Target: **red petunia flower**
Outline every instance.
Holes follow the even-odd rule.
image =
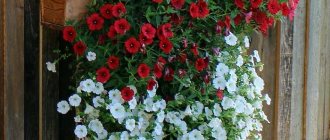
[[[173,32],[171,30],[172,25],[169,23],[165,23],[167,24],[163,24],[161,27],[162,33],[163,34],[165,38],[169,38],[173,37]]]
[[[223,90],[219,90],[221,89],[217,90],[216,96],[217,96],[219,100],[222,100],[224,96]]]
[[[125,47],[126,51],[130,53],[130,54],[134,54],[138,52],[141,46],[140,42],[138,41],[133,37],[129,38],[129,39],[125,41]]]
[[[151,80],[148,80],[147,89],[148,90],[150,91],[154,89],[155,86],[157,86],[157,81],[153,79],[149,79]]]
[[[103,28],[104,20],[101,16],[98,15],[100,14],[95,13],[93,14],[88,17],[87,18],[87,22],[89,29],[89,30],[93,31],[97,30],[101,30]]]
[[[100,68],[96,71],[96,75],[97,75],[96,79],[98,82],[105,83],[109,80],[111,76],[109,71],[106,67],[102,67]]]
[[[163,40],[166,39],[166,38],[163,33],[162,26],[161,24],[157,29],[157,36],[159,40]]]
[[[259,23],[259,25],[264,23],[265,21],[266,23],[267,17],[266,13],[259,11],[257,11],[253,13],[252,16],[253,20],[255,20],[258,25]]]
[[[191,3],[189,11],[192,18],[198,18],[199,16],[199,8],[195,3]]]
[[[124,100],[124,101],[128,102],[132,100],[134,96],[134,91],[129,87],[124,87],[121,91],[121,95]]]
[[[173,47],[173,44],[167,39],[163,39],[165,40],[160,40],[159,45],[160,49],[166,54],[169,54],[171,51]]]
[[[258,8],[262,2],[262,0],[250,0],[251,6],[253,8]]]
[[[239,25],[243,19],[243,16],[240,14],[239,14],[233,19],[235,24],[235,25]]]
[[[172,6],[176,9],[181,9],[183,6],[185,2],[185,0],[172,0],[170,1]]]
[[[284,16],[288,16],[290,14],[290,10],[287,4],[288,3],[282,3],[281,6],[282,15]]]
[[[116,37],[117,33],[115,29],[114,25],[111,25],[108,32],[107,31],[107,35],[110,39],[114,39]]]
[[[162,3],[164,1],[162,0],[152,0],[153,2],[158,3]]]
[[[74,28],[75,27],[70,26],[66,26],[66,28],[65,26],[62,32],[63,32],[63,39],[68,42],[71,42],[72,43],[76,37],[76,33],[77,34]]]
[[[81,41],[80,41],[76,43],[75,43],[73,47],[74,53],[79,56],[83,55],[87,48],[86,44]]]
[[[107,63],[110,69],[115,69],[119,67],[120,63],[120,61],[118,57],[114,56],[110,56],[107,61]]]
[[[105,4],[100,8],[100,12],[103,18],[104,17],[106,19],[111,19],[113,17],[112,12],[112,7],[114,7],[110,4]]]
[[[203,58],[198,58],[196,62],[195,63],[195,67],[199,72],[203,70],[204,70],[204,69],[206,66],[205,62]]]
[[[157,63],[163,65],[165,65],[167,63],[165,59],[161,56],[159,56],[157,60]]]
[[[117,33],[122,35],[125,34],[129,29],[130,31],[130,25],[126,19],[118,19],[120,20],[116,20],[114,23],[114,27]]]
[[[191,48],[191,52],[195,55],[193,56],[197,56],[199,54],[198,49],[198,47],[196,43],[193,43],[192,47]]]
[[[209,11],[207,3],[203,0],[199,0],[195,5],[195,3],[191,3],[190,8],[190,15],[194,18],[205,18],[209,13]]]
[[[112,7],[112,15],[115,17],[119,17],[125,14],[126,12],[126,8],[124,4],[120,2],[118,3]]]
[[[274,15],[278,13],[281,9],[281,7],[277,1],[278,0],[270,0],[267,5],[267,7],[270,13]]]
[[[234,0],[235,5],[239,8],[242,9],[244,9],[244,4],[243,0]]]
[[[167,81],[172,81],[174,78],[174,70],[170,67],[166,68],[165,69],[164,80]]]
[[[149,45],[153,43],[153,39],[148,38],[144,35],[141,33],[139,35],[139,40],[142,45]]]
[[[137,70],[138,75],[142,78],[145,78],[149,76],[150,70],[149,66],[147,64],[141,63],[143,64],[140,64]]]
[[[179,69],[178,73],[180,78],[184,78],[182,77],[185,76],[187,72],[185,72],[187,71],[183,69]]]
[[[157,64],[154,65],[153,73],[154,71],[154,76],[159,79],[160,78],[162,77],[163,73],[162,72],[163,70],[161,66]]]
[[[149,39],[153,39],[154,38],[156,33],[156,29],[149,23],[145,23],[147,24],[143,24],[141,28],[141,33],[146,37]]]
[[[185,63],[187,59],[187,54],[183,53],[182,52],[179,56],[179,60],[181,63]]]

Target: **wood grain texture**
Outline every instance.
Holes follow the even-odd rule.
[[[303,126],[304,121],[303,116],[303,101],[304,79],[304,61],[305,42],[306,22],[305,24],[306,18],[306,13],[305,8],[306,10],[306,5],[305,0],[301,0],[299,4],[297,9],[297,13],[298,13],[293,22],[293,28],[292,32],[293,32],[293,44],[292,52],[293,50],[292,61],[293,59],[292,68],[292,82],[291,103],[291,107],[290,130],[290,139],[295,139],[299,140],[303,139]]]
[[[38,140],[38,135],[39,115],[39,94],[38,96],[39,90],[39,76],[38,78],[39,72],[39,47],[37,47],[39,44],[39,13],[39,0],[25,0],[25,5],[24,7],[25,11],[24,22],[25,26],[24,37],[24,57],[25,61],[24,66],[25,72],[24,77],[25,75],[24,82],[24,89],[25,93],[24,104],[25,109],[24,110],[24,129],[25,133],[24,140]]]
[[[0,90],[1,94],[1,109],[4,114],[0,116],[1,121],[1,125],[3,134],[2,134],[1,138],[5,140],[19,140],[24,139],[24,56],[24,1],[22,0],[1,0],[1,30],[0,34],[1,53],[1,72],[2,78],[1,82],[3,86]]]
[[[66,0],[41,0],[41,8],[42,22],[48,24],[54,24],[52,25],[58,26],[63,25],[65,20],[65,8]]]
[[[65,24],[65,21],[70,20],[78,20],[82,18],[86,12],[86,5],[91,1],[89,0],[41,0],[42,23],[48,27],[50,27],[54,29],[58,29]]]

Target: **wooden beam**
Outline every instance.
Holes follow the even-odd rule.
[[[3,114],[0,115],[1,123],[1,139],[8,140],[17,140],[24,139],[24,0],[1,0],[0,9],[1,7],[0,22],[0,27],[1,61],[0,65],[1,79],[0,86],[1,84],[0,92],[1,104],[0,109]]]

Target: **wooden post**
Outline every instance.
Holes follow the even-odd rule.
[[[1,113],[0,118],[0,135],[0,139],[7,140],[19,140],[24,139],[24,0],[1,0],[0,3],[0,70],[0,109]]]

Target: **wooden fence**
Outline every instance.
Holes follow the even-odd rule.
[[[264,92],[269,94],[273,101],[270,106],[265,105],[264,109],[271,123],[264,124],[263,139],[268,140],[330,140],[330,134],[330,17],[330,0],[301,0],[293,22],[285,20],[269,31],[268,37],[257,33],[253,34],[252,46],[259,51],[264,64],[264,70],[260,73],[265,80],[266,86]],[[65,118],[56,112],[56,104],[58,100],[66,98],[69,94],[66,85],[69,80],[70,73],[66,73],[67,69],[66,62],[61,63],[58,74],[46,72],[45,67],[45,61],[57,56],[50,51],[55,47],[63,47],[60,37],[60,32],[46,27],[40,24],[40,0],[0,0],[0,126],[0,139],[8,140],[35,139],[55,140],[60,139],[73,139],[73,121],[70,116]],[[66,0],[51,0],[60,3]]]

